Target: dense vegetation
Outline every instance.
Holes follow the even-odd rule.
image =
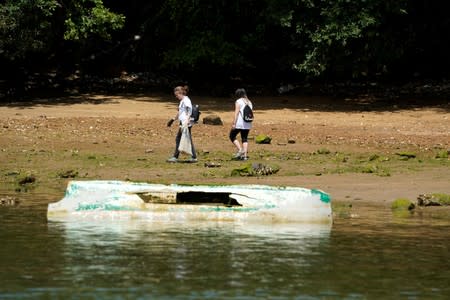
[[[333,80],[384,80],[420,78],[442,78],[449,75],[450,61],[447,56],[450,51],[450,19],[447,15],[444,1],[406,0],[251,0],[247,1],[175,0],[132,0],[124,1],[102,0],[5,0],[0,6],[0,77],[4,85],[21,85],[28,74],[39,72],[52,72],[63,77],[73,74],[93,74],[108,77],[118,76],[122,71],[139,72],[156,76],[169,76],[212,83],[239,78],[244,81],[278,85],[284,82],[301,81],[306,79]]]

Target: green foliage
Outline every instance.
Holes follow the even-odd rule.
[[[42,51],[47,48],[51,41],[52,23],[52,16],[56,10],[61,5],[55,0],[8,0],[0,6],[0,55],[13,60],[24,58],[28,52]]]
[[[238,1],[225,2],[221,1],[216,2],[203,0],[189,1],[170,0],[163,2],[159,10],[155,15],[157,19],[150,22],[151,26],[145,29],[150,38],[157,43],[161,43],[160,35],[164,33],[167,43],[163,49],[161,66],[170,69],[180,69],[184,68],[191,69],[238,66],[249,66],[245,59],[244,52],[250,45],[253,47],[257,41],[254,37],[255,23],[259,21],[254,18],[246,18],[246,9],[254,6],[253,0],[243,5]]]
[[[67,13],[67,17],[65,20],[65,24],[66,30],[64,34],[64,39],[69,40],[84,40],[95,34],[104,39],[111,39],[110,31],[117,30],[123,27],[125,22],[125,18],[123,15],[115,14],[103,5],[103,0],[81,0],[72,2],[71,10]]]
[[[49,0],[8,0],[0,6],[0,55],[11,61],[23,59],[32,53],[49,51],[52,46],[61,42],[62,38],[69,40],[82,40],[94,36],[98,36],[102,38],[110,38],[110,31],[119,29],[124,25],[125,17],[114,13],[104,6],[102,0],[69,0],[65,1]],[[59,30],[65,26],[65,31]]]
[[[450,49],[450,43],[442,38],[450,29],[447,16],[442,4],[435,2],[424,2],[408,0],[337,0],[333,1],[315,0],[277,0],[221,1],[199,0],[188,1],[174,0],[143,0],[121,1],[87,0],[3,0],[0,5],[0,59],[11,61],[33,59],[36,52],[53,57],[59,51],[63,53],[60,57],[66,63],[73,61],[64,54],[69,53],[80,61],[91,56],[94,51],[115,52],[113,57],[105,59],[113,66],[124,62],[139,69],[148,69],[192,76],[204,76],[204,71],[217,76],[242,77],[247,74],[266,80],[281,81],[280,74],[292,80],[294,73],[303,77],[365,78],[388,74],[395,67],[426,66],[433,72],[436,65],[448,72],[447,54]],[[436,62],[433,66],[424,61],[411,64],[411,58],[423,57],[424,52]],[[104,49],[100,41],[109,41],[109,49]],[[133,35],[140,37],[133,42]]]
[[[279,22],[279,26],[289,31],[291,43],[298,51],[299,55],[292,57],[292,67],[300,72],[314,76],[319,76],[331,67],[337,68],[344,63],[350,63],[356,76],[362,73],[367,74],[368,65],[367,58],[379,51],[378,47],[385,49],[383,41],[396,42],[391,40],[389,36],[380,36],[378,32],[385,22],[391,18],[400,16],[405,13],[406,1],[360,0],[356,1],[342,0],[331,1],[311,0],[303,0],[294,2],[286,0],[282,1],[274,0],[268,1],[272,10],[276,12],[271,19]],[[379,63],[376,72],[383,68]],[[390,52],[389,56],[398,55],[394,52]],[[381,60],[385,58],[377,57]]]
[[[190,38],[186,43],[172,49],[170,49],[165,53],[163,61],[163,66],[170,67],[179,67],[188,66],[192,68],[206,61],[213,65],[224,66],[228,65],[233,62],[238,63],[243,61],[243,57],[239,54],[239,48],[235,45],[224,40],[222,36],[214,34],[212,31],[206,31],[204,32],[200,32],[190,37]]]

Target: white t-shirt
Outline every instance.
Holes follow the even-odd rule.
[[[243,112],[245,105],[249,105],[252,110],[253,108],[251,101],[248,100],[244,98],[238,98],[240,99],[236,100],[236,104],[239,105],[239,112],[235,128],[238,129],[251,129],[252,125],[252,123],[250,122],[245,122],[243,119]]]
[[[182,100],[180,102],[179,107],[178,118],[181,123],[182,123],[186,120],[187,116],[192,114],[192,103],[189,97],[188,96],[184,96]],[[190,119],[189,126],[192,126],[192,123]]]

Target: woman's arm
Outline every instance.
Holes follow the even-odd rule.
[[[193,110],[192,106],[186,106],[186,110],[185,112],[187,117],[187,121],[188,119],[189,121],[192,114],[192,110]]]

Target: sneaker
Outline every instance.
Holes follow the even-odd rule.
[[[242,151],[238,151],[237,153],[233,155],[233,158],[236,159],[241,159],[241,158],[243,154],[243,152]]]
[[[178,160],[176,157],[172,157],[168,159],[167,158],[167,162],[171,163],[175,163],[179,161]]]
[[[192,158],[188,160],[188,162],[193,163],[197,163],[198,161],[198,159],[196,158]]]
[[[246,161],[250,158],[247,156],[241,156],[240,159],[244,161]]]

